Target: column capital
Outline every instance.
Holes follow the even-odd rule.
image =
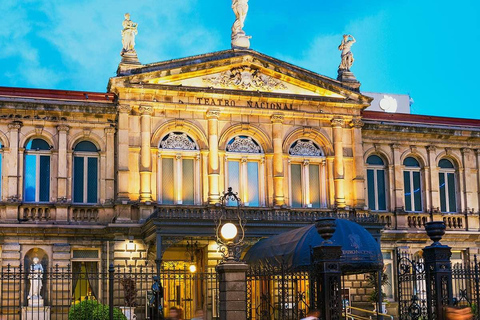
[[[207,119],[218,119],[220,116],[220,110],[216,109],[211,109],[207,111],[206,115]]]
[[[331,123],[332,127],[340,128],[344,126],[345,122],[346,121],[342,118],[336,117],[337,118],[332,118]]]
[[[60,132],[68,132],[70,130],[70,126],[69,126],[65,124],[61,124],[57,126],[57,131]]]
[[[20,121],[14,121],[8,124],[9,131],[10,130],[19,130],[23,125],[24,124]]]
[[[460,149],[463,155],[464,154],[470,154],[472,151],[472,149],[468,148],[462,148]]]
[[[430,146],[426,146],[426,150],[429,152],[435,152],[436,150],[436,146],[432,145],[428,145]]]
[[[400,144],[396,143],[392,143],[391,145],[390,143],[390,147],[395,150],[399,150],[400,148]]]
[[[361,118],[355,118],[350,122],[350,126],[354,128],[361,129],[364,125],[364,123]]]
[[[271,117],[271,122],[274,123],[278,123],[282,124],[284,121],[284,115],[282,114],[273,114]]]
[[[105,133],[107,134],[111,134],[115,133],[116,128],[114,127],[108,127],[104,129]]]
[[[117,111],[120,113],[130,113],[132,109],[133,108],[129,105],[121,105],[117,106]]]
[[[140,114],[143,115],[152,115],[154,111],[154,108],[152,106],[148,106],[142,105],[138,108]]]

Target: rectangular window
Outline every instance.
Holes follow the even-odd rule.
[[[302,207],[302,188],[301,169],[301,165],[299,164],[291,164],[291,181],[292,207],[298,208]]]
[[[446,188],[445,173],[441,172],[440,174],[439,172],[439,179],[440,199],[440,208],[441,212],[445,212],[447,211],[446,204],[447,204],[446,197]]]
[[[420,172],[413,172],[413,183],[414,191],[413,189],[414,197],[414,201],[415,211],[422,211],[421,196],[421,187],[420,176]]]
[[[386,193],[385,178],[385,174],[384,170],[377,170],[377,184],[378,190],[377,188],[378,194],[378,210],[386,210]]]
[[[455,174],[453,173],[448,173],[447,175],[448,185],[449,205],[449,212],[455,212],[457,211],[456,206],[456,197],[455,178]]]
[[[73,178],[74,182],[74,188],[73,201],[76,203],[83,203],[84,199],[84,158],[82,157],[74,157],[74,174]]]
[[[97,203],[98,201],[97,192],[98,194],[98,162],[97,158],[88,158],[88,171],[87,184],[88,188],[87,193],[87,203]]]
[[[37,171],[36,163],[37,157],[34,155],[26,155],[25,160],[25,184],[24,188],[25,192],[24,199],[28,202],[36,202],[36,169]]]
[[[258,166],[258,162],[247,162],[247,169],[248,173],[247,177],[248,191],[248,205],[251,206],[259,206],[259,187]]]
[[[311,164],[307,167],[309,167],[309,182],[310,202],[313,208],[318,208],[321,206],[320,195],[320,186],[319,169],[319,165]]]
[[[231,187],[234,192],[238,192],[240,189],[239,177],[240,177],[239,165],[239,161],[228,161],[228,185],[225,189],[229,187]],[[228,205],[231,206],[235,206],[238,204],[234,201],[229,200]]]
[[[410,176],[410,172],[406,171],[404,171],[404,185],[405,205],[405,210],[408,211],[412,211],[411,198],[412,195],[411,190]]]
[[[42,156],[44,155],[40,156],[39,188],[39,201],[42,202],[49,202],[50,174],[50,156]]]
[[[162,158],[162,204],[174,204],[174,165],[173,158]]]
[[[194,174],[194,159],[183,159],[182,164],[182,196],[183,204],[192,205],[194,204],[194,183],[195,179]]]
[[[368,201],[368,205],[370,209],[374,211],[377,210],[375,196],[375,187],[374,170],[368,169],[367,172],[367,183]]]

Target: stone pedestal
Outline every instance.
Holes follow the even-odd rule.
[[[142,66],[138,59],[136,52],[126,52],[122,53],[122,59],[118,67],[117,71],[117,75],[121,75],[125,74],[129,70],[137,68],[141,66]]]
[[[50,320],[50,311],[51,313],[50,307],[38,306],[29,306],[27,307],[23,307],[22,310],[22,320]],[[43,304],[43,299],[41,299],[42,301],[42,306]]]
[[[356,78],[353,73],[347,70],[340,70],[339,68],[338,73],[337,80],[338,80],[344,83],[344,85],[356,91],[358,91],[361,84]]]
[[[220,320],[246,320],[246,307],[247,303],[246,298],[246,272],[248,269],[248,265],[240,262],[229,262],[221,264],[216,267],[219,278],[219,306]]]
[[[250,36],[246,36],[244,32],[240,32],[231,37],[232,38],[231,45],[233,49],[249,49],[250,45]]]

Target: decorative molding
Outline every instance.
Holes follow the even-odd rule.
[[[196,143],[191,140],[186,133],[169,133],[161,142],[160,144],[162,149],[170,149],[191,150],[198,150]]]
[[[180,154],[175,154],[175,159],[177,160],[181,160],[182,159],[182,155]]]
[[[107,134],[111,134],[115,133],[116,129],[115,127],[108,127],[104,129],[105,133]]]
[[[308,166],[310,162],[309,160],[305,159],[302,164],[304,165],[302,166]]]
[[[417,153],[417,146],[414,145],[410,145],[410,149],[412,153]]]
[[[451,155],[452,153],[452,149],[447,147],[446,149],[445,147],[445,151],[447,155]]]
[[[138,110],[141,115],[152,115],[154,111],[154,108],[151,106],[140,106]]]
[[[380,145],[377,143],[373,143],[373,146],[376,152],[378,152],[380,148]]]
[[[463,155],[464,154],[471,154],[472,150],[473,149],[467,148],[462,148],[460,149]]]
[[[207,119],[218,119],[220,116],[220,110],[208,110],[206,114]]]
[[[342,118],[333,118],[331,121],[332,128],[333,127],[343,127],[345,123],[345,120]]]
[[[282,124],[284,121],[284,115],[282,114],[273,114],[271,117],[271,122],[274,123],[278,123]]]
[[[426,147],[426,150],[429,152],[436,152],[436,146],[432,145],[430,145]]]
[[[396,143],[392,143],[391,145],[390,143],[390,147],[395,150],[399,150],[400,148],[400,144]]]
[[[10,130],[19,130],[23,125],[24,124],[20,121],[14,121],[8,124],[9,131]]]
[[[355,118],[351,121],[350,126],[354,128],[360,129],[364,126],[364,122],[359,118]]]
[[[34,130],[36,134],[37,135],[41,135],[43,131],[44,127],[45,126],[35,126]]]
[[[244,137],[238,136],[234,138],[234,141],[227,145],[227,151],[230,152],[251,153],[261,153],[261,147],[250,137]]]
[[[84,128],[83,130],[83,134],[85,137],[89,137],[91,133],[91,129],[87,128]]]
[[[287,88],[282,82],[267,75],[261,74],[259,70],[246,66],[240,66],[221,73],[217,76],[206,77],[202,78],[204,82],[214,87],[227,88],[246,90],[256,90],[269,92],[275,90],[283,90]]]
[[[130,113],[132,109],[133,108],[129,105],[121,105],[117,106],[117,111],[120,113]]]
[[[65,124],[61,124],[56,127],[58,132],[68,132],[70,130],[70,126],[69,126]]]
[[[289,154],[291,155],[308,156],[322,156],[322,150],[315,145],[312,140],[297,140],[294,144],[289,150]]]

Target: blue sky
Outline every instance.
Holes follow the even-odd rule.
[[[429,0],[351,0],[335,1],[313,0],[250,0],[245,32],[252,36],[250,48],[335,79],[340,58],[337,48],[343,33],[355,35],[357,42],[352,49],[356,60],[352,69],[362,86],[363,91],[410,94],[414,100],[412,111],[418,114],[437,115],[480,119],[478,94],[480,19],[480,5],[478,0],[437,1]],[[229,0],[0,0],[0,41],[0,86],[96,91],[105,92],[109,77],[113,76],[120,61],[122,20],[124,12],[130,12],[132,21],[139,23],[136,49],[141,63],[148,63],[222,50],[230,48],[230,29],[235,17]]]

